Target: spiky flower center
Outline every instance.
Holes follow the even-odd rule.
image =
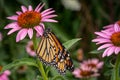
[[[111,39],[112,43],[116,46],[120,46],[120,32],[115,32],[117,33],[113,33],[111,37]]]
[[[80,75],[84,77],[87,77],[92,75],[93,74],[95,73],[92,71],[85,70],[81,70]]]
[[[20,16],[19,14],[18,21],[18,25],[23,28],[33,28],[35,26],[39,25],[39,24],[41,20],[41,14],[37,12],[33,11],[26,11],[26,12],[21,14]]]

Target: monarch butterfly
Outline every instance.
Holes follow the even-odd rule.
[[[37,55],[44,64],[52,65],[56,67],[59,72],[59,73],[64,74],[65,74],[66,70],[66,69],[72,71],[74,70],[74,68],[72,60],[70,58],[69,52],[68,52],[58,39],[53,32],[52,33],[50,28],[47,28],[44,32],[42,38],[41,36],[41,40],[38,46],[37,51],[36,50]]]

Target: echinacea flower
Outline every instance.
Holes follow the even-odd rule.
[[[30,39],[33,37],[33,30],[35,30],[37,34],[38,33],[40,35],[42,35],[44,30],[44,24],[42,23],[47,22],[58,22],[55,20],[51,18],[58,16],[52,13],[56,12],[51,8],[45,10],[41,12],[41,11],[45,4],[39,4],[34,10],[30,4],[27,9],[25,6],[21,6],[22,11],[17,11],[16,14],[18,15],[14,15],[9,17],[6,17],[11,20],[12,20],[16,21],[9,24],[6,26],[5,25],[5,29],[11,29],[8,33],[9,36],[10,34],[15,32],[19,30],[19,31],[16,37],[16,42],[18,42],[26,37],[27,33]]]
[[[9,80],[8,76],[12,73],[8,70],[6,70],[1,74],[0,75],[0,80]],[[1,65],[0,67],[0,71],[2,69]]]
[[[96,44],[101,44],[101,45],[98,49],[98,50],[105,49],[104,53],[103,53],[102,57],[109,56],[113,54],[118,54],[120,51],[120,21],[116,22],[115,24],[109,25],[103,28],[105,29],[99,32],[95,32],[95,33],[97,36],[97,38],[92,40],[94,42],[96,42]]]
[[[0,33],[0,40],[1,42],[3,37],[1,31]]]
[[[33,42],[31,41],[29,41],[26,46],[26,49],[27,53],[31,56],[36,56],[35,50],[34,49]]]
[[[100,75],[99,73],[93,71],[90,67],[86,66],[80,66],[80,68],[76,68],[73,72],[73,76],[74,74],[76,78],[85,78],[96,77]]]
[[[103,64],[103,62],[98,60],[99,59],[94,58],[92,59],[84,60],[81,64],[82,67],[83,65],[86,66],[90,67],[93,71],[98,72],[98,70],[102,68]]]

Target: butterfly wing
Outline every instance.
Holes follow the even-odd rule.
[[[45,64],[53,64],[53,60],[56,58],[54,58],[56,54],[57,56],[58,52],[58,48],[57,45],[51,35],[51,32],[47,30],[46,30],[43,35],[39,44],[36,52],[41,61]]]
[[[66,69],[72,71],[73,71],[74,67],[73,69],[73,63],[71,59],[70,58],[68,51],[66,51],[64,46],[63,46],[59,40],[55,35],[56,34],[52,33],[49,29],[46,29],[42,37],[37,49],[37,54],[42,62],[46,64],[51,64],[56,67],[58,71],[62,74],[64,74],[66,70]]]

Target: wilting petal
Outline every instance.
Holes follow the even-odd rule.
[[[14,15],[6,18],[12,20],[17,20],[18,16],[19,15]]]
[[[23,39],[24,39],[27,34],[28,30],[27,29],[23,29],[19,31],[16,38],[16,42],[18,42]]]
[[[28,29],[28,35],[30,39],[33,37],[33,29]]]

